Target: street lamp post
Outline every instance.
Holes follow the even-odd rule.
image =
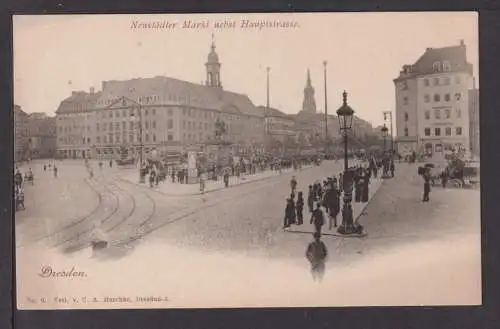
[[[380,131],[381,131],[381,135],[383,139],[383,147],[384,155],[385,155],[387,150],[386,143],[387,138],[388,134],[388,129],[385,124],[384,124]]]
[[[347,92],[343,91],[343,105],[337,110],[337,114],[339,121],[339,126],[343,135],[344,151],[344,166],[343,181],[344,191],[342,217],[342,223],[337,232],[343,235],[359,234],[354,226],[352,208],[351,204],[352,200],[353,182],[352,171],[349,170],[348,159],[348,130],[350,130],[352,126],[352,122],[354,114],[354,110],[347,104]]]
[[[389,162],[389,158],[387,155],[387,149],[386,142],[388,134],[388,129],[385,124],[384,124],[382,128],[381,129],[381,134],[383,138],[383,155],[383,171],[382,178],[387,178],[389,177],[388,174],[389,165],[388,160]]]

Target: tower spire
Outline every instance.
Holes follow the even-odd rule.
[[[307,77],[306,86],[304,89],[304,97],[303,102],[302,111],[309,113],[316,113],[315,93],[315,91],[312,85],[309,67],[307,70]]]

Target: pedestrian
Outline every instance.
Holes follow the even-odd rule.
[[[109,166],[111,169],[112,165],[112,160],[110,160],[109,162]]]
[[[429,202],[430,186],[430,171],[428,167],[423,174],[424,182],[424,189],[423,198],[423,202]]]
[[[310,262],[311,266],[311,273],[315,281],[319,281],[323,280],[325,268],[325,264],[328,254],[327,248],[325,244],[320,240],[321,234],[317,233],[313,233],[314,241],[308,244],[306,251],[306,259]]]
[[[225,188],[228,188],[229,184],[229,172],[226,170],[223,177]]]
[[[185,180],[185,184],[188,184],[188,179],[189,175],[188,174],[188,170],[186,169],[185,168],[184,173],[183,175]]]
[[[294,207],[293,202],[290,198],[288,198],[285,210],[284,223],[283,229],[288,228],[290,227],[295,211]]]
[[[391,173],[391,177],[394,177],[395,170],[395,166],[394,161],[391,161],[390,168]]]
[[[54,177],[57,178],[58,176],[58,169],[54,164],[53,169]]]
[[[442,187],[445,188],[446,188],[447,184],[448,176],[446,170],[443,170],[441,174],[441,179]]]
[[[362,176],[362,189],[361,202],[365,203],[369,201],[369,190],[370,178],[370,174],[368,170],[366,170],[364,174],[364,176]]]
[[[155,181],[155,176],[156,176],[154,171],[151,171],[150,176],[149,174],[149,178],[150,188],[153,188]]]
[[[171,179],[172,183],[176,183],[175,182],[176,173],[175,170],[172,166],[171,171]]]
[[[291,190],[291,194],[293,194],[294,195],[296,190],[297,184],[297,182],[295,176],[292,176],[292,178],[290,182]]]
[[[314,200],[315,196],[314,195],[313,186],[311,185],[309,185],[309,189],[307,199],[309,212],[312,213],[314,209]]]
[[[361,202],[362,190],[362,186],[361,181],[362,177],[360,175],[358,169],[355,174],[354,181],[354,188],[355,196],[354,198],[356,203],[357,203]]]
[[[336,186],[335,185],[332,191],[331,202],[329,207],[330,209],[330,216],[333,221],[334,227],[337,227],[337,218],[338,214],[340,211],[340,192]],[[331,220],[330,222],[330,230],[332,225]]]
[[[303,211],[304,203],[303,194],[300,190],[298,193],[298,198],[296,204],[297,223],[297,225],[302,225],[303,223]]]
[[[310,222],[315,226],[315,232],[319,234],[321,234],[321,230],[323,225],[324,225],[324,216],[323,212],[319,203],[315,206],[318,207],[313,211]]]
[[[47,168],[46,164],[44,164],[43,167],[44,172],[45,172]]]
[[[322,202],[321,201],[323,197],[323,190],[321,185],[322,184],[318,182],[317,184],[316,182],[316,198],[318,202]]]

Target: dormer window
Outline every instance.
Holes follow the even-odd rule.
[[[433,71],[436,72],[440,72],[441,70],[441,63],[439,62],[434,62],[433,65]]]
[[[444,61],[443,64],[443,71],[451,71],[451,63],[448,61]]]

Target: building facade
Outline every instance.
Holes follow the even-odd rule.
[[[51,158],[55,156],[56,152],[56,122],[55,117],[48,116],[44,113],[32,113],[28,115],[28,149],[29,157],[33,159],[36,158]]]
[[[265,113],[265,133],[268,139],[269,144],[274,144],[275,147],[277,143],[282,146],[286,144],[291,145],[296,145],[298,141],[298,137],[297,132],[295,126],[295,120],[293,115],[286,114],[283,112],[276,109],[259,106]]]
[[[480,157],[480,127],[479,104],[479,89],[476,89],[474,85],[474,89],[469,90],[469,113],[470,123],[469,127],[470,145],[470,149],[473,156]]]
[[[443,155],[447,152],[470,149],[468,100],[469,96],[469,87],[472,81],[472,64],[467,62],[466,51],[466,46],[462,40],[458,46],[439,48],[428,48],[420,58],[412,65],[404,65],[400,74],[394,81],[396,89],[396,111],[395,115],[396,131],[396,145],[398,153],[405,154],[413,151],[430,155]]]
[[[14,161],[16,162],[26,160],[28,156],[28,115],[22,110],[20,106],[14,105],[13,112],[14,110]]]
[[[246,95],[227,91],[222,88],[219,58],[212,43],[206,64],[206,83],[202,85],[162,76],[121,81],[103,81],[101,91],[97,92],[74,92],[72,96],[63,101],[57,111],[58,153],[64,157],[116,157],[123,147],[136,154],[142,145],[144,152],[181,145],[185,148],[210,143],[215,137],[215,123],[219,120],[224,122],[226,129],[226,140],[242,146],[261,146],[264,142],[264,111],[256,107]]]

